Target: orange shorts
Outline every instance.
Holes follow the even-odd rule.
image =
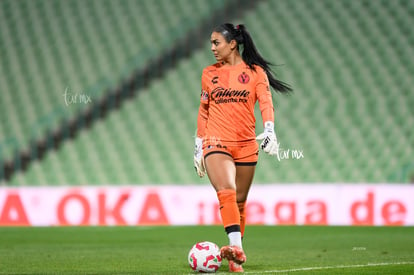
[[[244,143],[241,145],[228,145],[232,143],[220,142],[205,142],[203,145],[203,150],[204,158],[208,157],[209,155],[219,153],[228,155],[234,159],[235,165],[244,166],[254,166],[257,164],[259,151],[259,147],[256,141],[254,139],[252,142]]]

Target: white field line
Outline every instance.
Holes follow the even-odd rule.
[[[243,272],[246,274],[253,274],[272,273],[287,273],[291,272],[310,271],[320,270],[333,269],[342,268],[346,269],[351,268],[370,267],[377,266],[382,266],[403,265],[414,265],[414,262],[386,262],[382,263],[369,263],[365,264],[347,265],[325,266],[307,267],[290,269],[280,270],[274,270],[255,272]]]

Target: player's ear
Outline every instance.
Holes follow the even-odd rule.
[[[230,44],[231,51],[232,50],[233,50],[237,48],[237,43],[235,39],[231,40],[229,44]]]

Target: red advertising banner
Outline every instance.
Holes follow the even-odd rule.
[[[0,226],[99,226],[132,225],[186,225],[221,224],[216,195],[211,186],[183,185],[181,186],[145,186],[71,187],[34,187],[0,188]],[[353,184],[290,184],[283,185],[272,184],[268,185],[253,185],[250,192],[246,211],[248,224],[293,225],[414,225],[414,186],[408,185],[378,184],[369,185]]]

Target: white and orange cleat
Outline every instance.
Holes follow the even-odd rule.
[[[237,246],[224,246],[220,249],[220,253],[221,257],[226,259],[229,261],[233,261],[237,264],[240,265],[246,262],[246,256],[242,248],[241,248]]]
[[[240,273],[244,272],[244,270],[242,266],[243,265],[238,264],[231,260],[229,260],[229,271],[232,272],[236,273]]]

